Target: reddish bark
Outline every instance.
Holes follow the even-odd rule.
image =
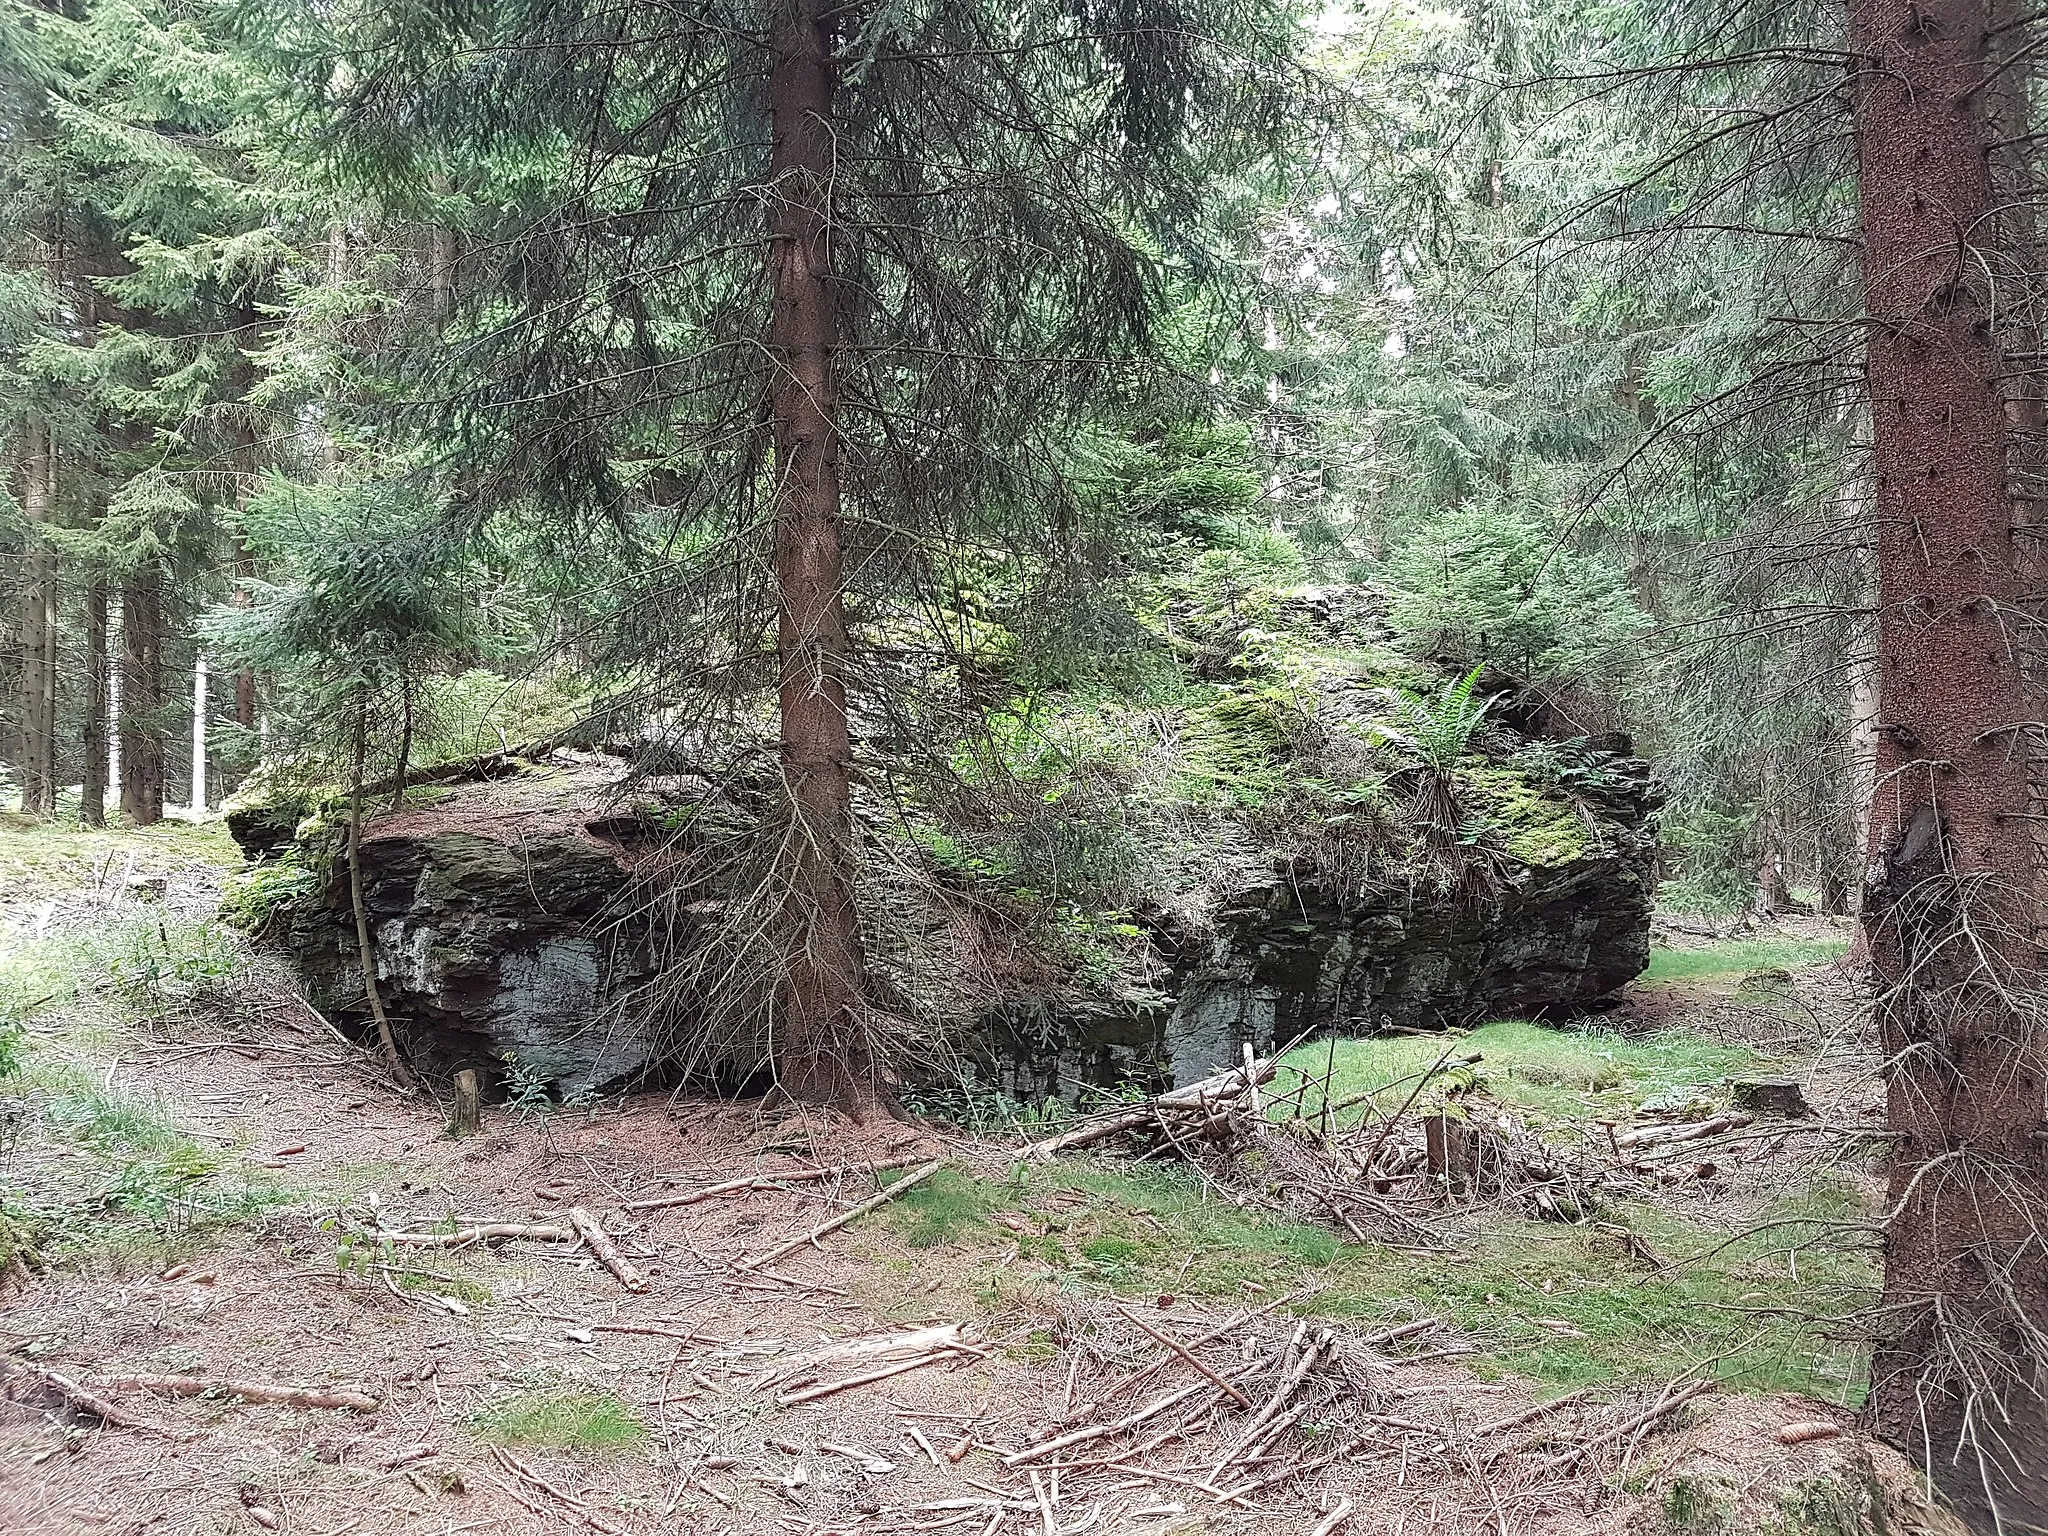
[[[166,752],[161,716],[163,701],[163,632],[161,579],[154,571],[134,575],[123,585],[123,665],[119,730],[121,746],[121,808],[132,825],[153,825],[163,818]]]
[[[775,450],[774,565],[778,591],[780,762],[794,818],[781,873],[787,888],[786,972],[774,1049],[778,1081],[790,1096],[869,1114],[876,1108],[875,1069],[860,1026],[864,962],[855,908],[851,746],[846,697],[847,639],[843,601],[837,359],[841,317],[830,216],[836,76],[828,5],[812,0],[788,0],[775,14],[768,95],[772,124],[767,260],[773,296],[766,341],[773,368],[767,400]]]
[[[2048,1423],[2039,1389],[2048,1321],[2048,1141],[2039,1136],[2048,1099],[2035,1012],[2034,843],[2028,831],[2030,738],[2040,729],[2022,677],[2018,635],[2025,619],[2007,471],[2013,434],[2002,382],[2010,376],[1983,267],[1968,243],[1991,238],[1993,206],[1984,93],[1990,0],[1851,0],[1851,47],[1864,59],[1855,86],[1877,519],[1880,745],[1863,924],[1879,988],[1895,1154],[1871,1414],[1879,1431],[1914,1453],[1975,1527],[2024,1529],[2048,1519]]]
[[[82,732],[81,820],[88,826],[104,826],[108,770],[108,723],[109,701],[108,630],[109,598],[106,581],[95,579],[86,593],[85,705]]]

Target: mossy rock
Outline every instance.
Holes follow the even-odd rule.
[[[1779,1444],[1776,1431],[1785,1423],[1831,1416],[1816,1403],[1780,1398],[1731,1398],[1710,1401],[1680,1430],[1678,1448],[1627,1523],[1628,1536],[1968,1536],[1963,1522],[1932,1503],[1906,1459],[1890,1448],[1853,1432],[1790,1446]]]
[[[1574,803],[1529,782],[1510,768],[1467,764],[1457,769],[1456,778],[1472,809],[1510,857],[1534,868],[1553,868],[1583,859],[1593,850],[1586,819]]]

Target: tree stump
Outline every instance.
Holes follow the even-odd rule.
[[[1804,1118],[1812,1113],[1800,1083],[1790,1078],[1733,1079],[1730,1084],[1733,1101],[1740,1107],[1756,1112],[1790,1118]]]
[[[464,1068],[456,1074],[454,1082],[455,1096],[450,1121],[450,1132],[457,1137],[476,1133],[481,1128],[481,1109],[479,1081],[476,1071]]]

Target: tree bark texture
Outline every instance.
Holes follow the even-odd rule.
[[[359,692],[354,703],[350,790],[350,817],[345,849],[350,898],[357,945],[359,967],[382,1058],[395,1081],[409,1089],[413,1082],[382,1000],[377,968],[376,949],[366,907],[360,851],[364,813],[364,782],[367,769],[369,722],[367,699]]]
[[[23,556],[23,573],[17,629],[21,648],[18,689],[19,772],[23,813],[39,816],[53,815],[56,805],[56,709],[57,569],[55,553],[41,540],[40,528],[51,521],[55,495],[54,453],[47,425],[33,421],[24,428],[20,457],[20,503],[30,529]]]
[[[95,579],[86,592],[85,627],[85,691],[82,739],[81,819],[87,826],[104,826],[108,780],[108,729],[110,701],[108,647],[109,592],[104,580]]]
[[[260,345],[263,339],[258,313],[244,309],[239,329],[247,344],[241,346],[232,375],[235,394],[243,403],[238,410],[234,431],[236,449],[235,480],[236,523],[232,542],[233,605],[245,609],[250,601],[248,584],[255,573],[255,563],[246,540],[245,521],[248,507],[258,487],[260,465],[259,440],[252,408],[245,402],[256,381],[256,371],[248,356],[248,348]],[[243,731],[254,732],[257,722],[257,689],[255,676],[248,667],[237,668],[232,679],[233,720]]]
[[[783,0],[775,14],[768,96],[772,119],[767,258],[772,297],[767,337],[771,366],[767,403],[774,444],[774,566],[778,595],[780,761],[793,816],[783,862],[786,969],[774,1051],[778,1081],[794,1097],[868,1113],[875,1104],[875,1066],[862,1024],[864,962],[855,907],[851,747],[847,703],[847,640],[843,598],[838,367],[841,314],[830,217],[836,80],[828,6],[813,0]]]
[[[2041,1391],[2048,1347],[2048,1138],[2034,910],[2037,855],[2029,829],[2031,756],[2040,727],[2023,678],[2024,590],[2008,478],[2014,432],[2002,381],[2010,376],[1980,244],[1994,228],[1986,100],[1990,0],[1850,0],[1850,44],[1860,59],[1854,101],[1864,253],[1878,569],[1879,750],[1863,920],[1876,980],[1895,1151],[1870,1413],[1878,1430],[1914,1455],[1976,1529],[2024,1531],[2048,1522],[2048,1428]]]
[[[166,749],[162,722],[163,692],[163,628],[161,577],[154,570],[135,574],[124,583],[122,594],[123,651],[120,724],[121,808],[132,826],[153,825],[162,819],[165,793]]]

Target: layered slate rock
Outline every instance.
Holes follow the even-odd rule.
[[[1163,1051],[1175,1083],[1197,1080],[1235,1058],[1246,1043],[1258,1052],[1305,1033],[1332,1029],[1357,1034],[1474,1024],[1499,1017],[1570,1017],[1615,994],[1648,966],[1657,843],[1651,817],[1659,798],[1647,765],[1627,754],[1625,742],[1610,740],[1573,749],[1595,786],[1552,801],[1557,813],[1580,819],[1583,837],[1511,839],[1506,852],[1475,866],[1448,892],[1389,890],[1364,899],[1330,891],[1317,868],[1277,863],[1224,898],[1215,915],[1215,935],[1199,953],[1180,953],[1173,1009],[1163,1027]]]
[[[1432,1029],[1502,1017],[1570,1016],[1611,996],[1647,965],[1655,862],[1655,783],[1622,739],[1548,745],[1548,781],[1476,757],[1458,769],[1460,810],[1487,827],[1484,846],[1446,851],[1453,878],[1434,886],[1396,878],[1362,891],[1319,867],[1313,855],[1268,856],[1246,839],[1246,855],[1200,913],[1141,912],[1151,964],[1140,999],[1068,986],[1007,996],[957,1026],[968,1058],[984,1082],[1024,1099],[1075,1094],[1088,1085],[1184,1083],[1304,1033]],[[382,994],[412,1053],[434,1069],[480,1066],[501,1082],[518,1074],[567,1094],[626,1081],[661,1061],[634,992],[658,973],[662,943],[688,937],[645,916],[668,862],[691,857],[671,827],[703,824],[709,786],[698,779],[633,777],[626,755],[557,751],[536,762],[508,758],[415,792],[406,810],[372,817],[362,845],[365,897]],[[268,924],[320,1007],[345,1024],[367,1026],[339,828],[310,822],[280,844],[281,811],[234,820],[252,857],[289,849],[319,875],[312,891],[279,910]]]
[[[1592,1010],[1648,966],[1657,848],[1654,814],[1662,798],[1647,763],[1633,756],[1626,738],[1612,736],[1551,746],[1567,782],[1539,788],[1496,767],[1472,766],[1462,790],[1469,810],[1491,805],[1502,817],[1497,846],[1470,855],[1449,890],[1395,882],[1367,892],[1337,887],[1311,858],[1250,861],[1197,921],[1159,919],[1152,934],[1166,970],[1154,983],[1165,1001],[1145,1009],[1016,1004],[1000,1013],[1001,1053],[986,1063],[1004,1089],[1025,1098],[1135,1080],[1157,1085],[1190,1083],[1236,1061],[1247,1045],[1260,1054],[1303,1034],[1431,1030],[1501,1018],[1562,1018]]]
[[[611,804],[627,765],[602,753],[555,752],[540,762],[504,761],[487,774],[414,792],[418,803],[367,820],[361,851],[365,903],[383,1000],[414,1056],[433,1068],[483,1067],[494,1076],[519,1075],[569,1095],[629,1078],[653,1061],[653,1043],[630,1011],[615,1006],[657,969],[652,927],[637,906],[661,828],[651,815],[622,814]],[[286,951],[315,1004],[345,1025],[367,1022],[347,875],[338,829],[313,826],[298,835],[296,848],[323,876],[316,893],[277,913],[267,934]],[[276,816],[248,814],[231,827],[253,856],[277,853]]]

